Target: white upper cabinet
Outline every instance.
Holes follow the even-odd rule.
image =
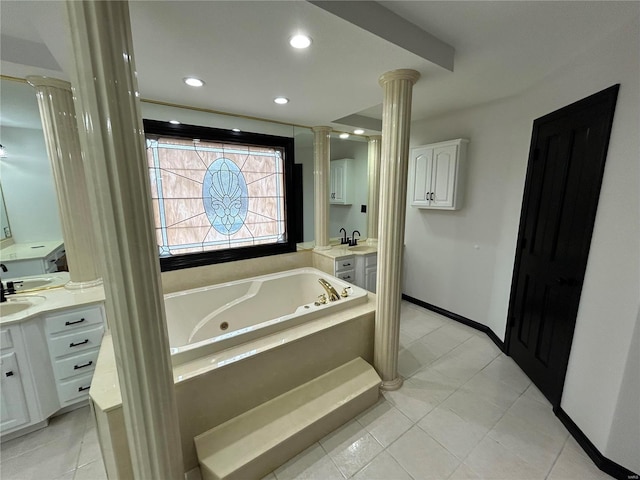
[[[330,204],[341,205],[351,205],[351,201],[349,193],[348,183],[352,159],[341,159],[339,160],[334,160],[330,162]]]
[[[411,201],[411,206],[421,208],[456,210],[461,208],[463,196],[462,179],[465,167],[466,155],[466,146],[469,140],[463,139],[459,139],[411,148],[409,171],[409,193]]]

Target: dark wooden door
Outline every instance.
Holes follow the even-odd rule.
[[[560,402],[590,245],[618,89],[616,85],[534,121],[512,285],[507,332],[507,351],[555,407]]]

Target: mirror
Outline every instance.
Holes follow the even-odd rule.
[[[11,237],[11,231],[7,213],[2,189],[0,184],[0,240],[4,240]]]

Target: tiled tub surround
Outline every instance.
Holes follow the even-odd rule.
[[[375,309],[375,296],[365,293],[363,303],[336,311],[327,308],[327,314],[295,326],[174,366],[174,377],[183,451],[185,472],[199,466],[192,438],[218,425],[358,357],[371,363],[373,356],[373,340]],[[103,342],[91,389],[106,470],[112,478],[127,478],[131,476],[131,466],[124,426],[120,393],[111,338],[107,335]],[[323,275],[335,286],[341,282]]]
[[[268,475],[264,480],[316,479],[323,480],[353,478],[357,480],[466,479],[502,479],[595,480],[612,478],[599,471],[555,417],[549,404],[509,357],[499,353],[485,334],[403,301],[401,319],[400,370],[408,379],[399,391],[385,394],[378,404],[324,438]],[[52,419],[50,427],[2,444],[0,466],[3,480],[28,479],[100,480],[104,478],[93,422],[83,423],[89,412],[86,408]]]
[[[178,365],[186,362],[302,323],[367,301],[367,292],[313,268],[303,268],[294,270],[216,285],[165,295],[165,304],[170,345],[173,364]],[[323,279],[328,280],[339,294],[347,289],[348,296],[333,302],[329,301],[324,304],[315,304],[319,296],[326,293],[318,281]]]

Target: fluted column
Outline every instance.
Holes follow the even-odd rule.
[[[380,176],[381,136],[370,136],[368,143],[368,199],[367,232],[367,244],[376,244],[378,237],[379,203],[380,185]]]
[[[73,82],[75,107],[79,120],[80,138],[87,169],[92,182],[93,208],[100,231],[97,238],[105,258],[104,275],[107,313],[114,341],[115,356],[123,403],[125,422],[135,479],[182,479],[184,469],[164,307],[160,284],[158,250],[155,244],[151,198],[134,60],[128,3],[118,1],[79,1],[67,0],[67,4],[77,77]]]
[[[70,279],[65,288],[70,289],[81,289],[103,284],[98,269],[93,224],[89,203],[86,180],[70,83],[53,78],[38,76],[29,76],[26,81],[35,88],[38,102],[48,156],[53,170]]]
[[[331,127],[324,126],[312,127],[314,134],[314,165],[315,209],[314,213],[315,241],[315,250],[330,250],[328,229],[329,227],[329,192],[330,170],[330,141]]]
[[[399,389],[403,381],[397,370],[398,359],[403,247],[404,243],[409,142],[411,113],[412,87],[420,76],[418,71],[403,69],[387,72],[380,77],[379,82],[384,91],[383,104],[380,186],[380,193],[378,237],[378,255],[377,300],[374,349],[374,365],[383,380],[381,389],[387,390]]]

